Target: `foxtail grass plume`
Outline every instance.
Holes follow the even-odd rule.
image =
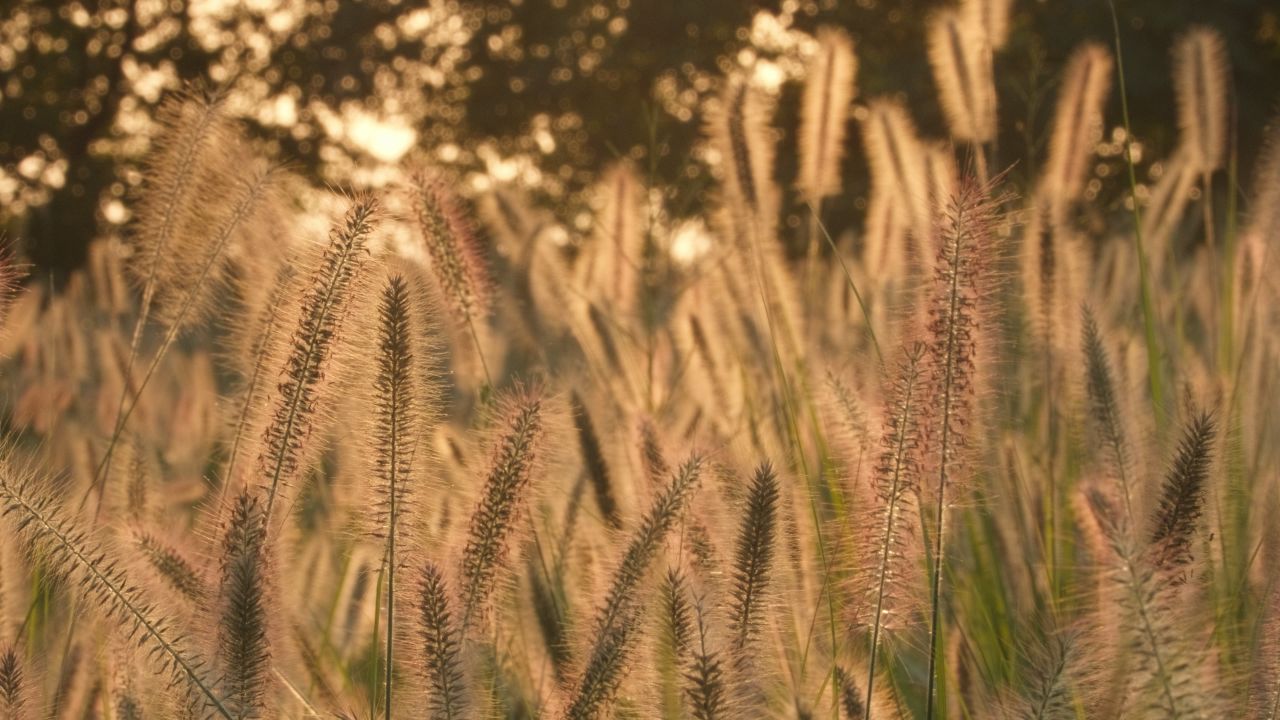
[[[14,644],[6,643],[0,650],[0,709],[5,717],[11,720],[23,720],[26,716],[28,691],[23,670],[23,662]]]
[[[864,696],[850,672],[844,666],[836,666],[836,677],[840,686],[840,706],[843,712],[844,716],[853,720],[864,717],[865,711]]]
[[[658,659],[661,664],[661,692],[662,712],[664,717],[678,716],[683,712],[685,692],[683,670],[690,664],[694,629],[693,624],[693,614],[685,571],[679,567],[669,567],[666,572],[658,589],[659,622],[658,643]]]
[[[772,109],[762,92],[754,87],[746,75],[735,75],[726,80],[718,108],[709,120],[708,134],[723,164],[723,184],[727,203],[735,215],[744,218],[763,235],[771,238],[777,204],[776,189],[772,177],[775,151],[769,128]]]
[[[179,329],[195,324],[210,314],[220,293],[225,292],[232,251],[239,248],[241,255],[255,252],[255,248],[243,247],[249,231],[273,221],[271,214],[279,200],[280,169],[266,162],[243,157],[247,151],[234,145],[227,145],[215,180],[206,181],[200,189],[200,200],[179,231],[175,244],[164,256],[156,287],[156,318],[166,326]]]
[[[1227,104],[1228,62],[1225,44],[1219,32],[1206,27],[1195,27],[1177,40],[1174,51],[1174,77],[1178,108],[1179,127],[1182,132],[1181,140],[1190,169],[1197,174],[1211,173],[1224,165],[1227,135]]]
[[[585,472],[594,492],[597,506],[606,524],[615,529],[621,528],[622,521],[609,468],[599,436],[591,419],[588,408],[578,393],[574,391],[569,399]]]
[[[430,266],[440,290],[459,322],[465,325],[487,315],[490,287],[482,246],[461,199],[457,197],[446,178],[437,171],[426,168],[416,168],[410,174],[408,190],[418,231],[430,261]]]
[[[227,697],[227,703],[237,718],[268,718],[276,716],[271,696],[275,685],[270,676],[272,654],[268,627],[271,620],[271,607],[268,603],[268,574],[265,518],[257,498],[246,488],[235,500],[222,540],[219,583],[215,605],[218,657],[222,685]]]
[[[998,51],[1005,47],[1008,40],[1011,8],[1014,0],[961,0],[961,12],[965,21],[981,28],[986,39],[993,51]]]
[[[910,254],[906,246],[910,229],[910,220],[902,209],[897,206],[890,196],[873,192],[868,204],[866,223],[864,231],[864,250],[863,263],[872,277],[882,286],[891,285],[893,280],[904,276],[911,260]]]
[[[1216,428],[1212,415],[1202,411],[1194,417],[1185,428],[1172,464],[1164,480],[1159,501],[1154,514],[1150,533],[1151,561],[1156,569],[1165,573],[1174,573],[1186,567],[1192,560],[1199,520],[1204,508],[1212,449]]]
[[[978,144],[988,143],[996,138],[996,99],[990,46],[982,27],[955,10],[942,10],[930,20],[928,31],[929,60],[950,133],[956,139]]]
[[[688,595],[687,581],[683,571],[677,568],[669,568],[664,577],[660,590],[660,599],[663,615],[664,640],[668,649],[678,666],[689,649],[693,636],[693,630],[691,618],[691,607]]]
[[[537,555],[536,551],[529,554],[526,564],[530,599],[551,667],[557,681],[563,684],[568,682],[572,669],[572,648],[569,642],[570,624],[565,605],[568,594],[563,582],[563,575],[558,574],[553,577],[544,564],[545,560]]]
[[[241,456],[242,445],[252,441],[250,429],[256,429],[263,421],[262,414],[268,412],[263,403],[270,392],[268,373],[275,369],[271,366],[276,360],[272,353],[280,344],[281,324],[292,319],[283,317],[285,300],[295,283],[294,271],[286,265],[274,280],[266,294],[266,307],[258,310],[245,333],[245,343],[235,353],[234,360],[241,369],[241,386],[239,390],[239,410],[229,431],[231,443],[221,474],[222,480],[221,499],[216,507],[219,513],[231,507],[230,500],[244,483],[243,474],[235,472]]]
[[[374,356],[376,368],[370,401],[369,453],[372,458],[373,499],[369,521],[373,534],[384,541],[385,607],[386,622],[384,707],[391,708],[395,663],[397,576],[405,554],[404,542],[413,535],[405,526],[413,514],[413,487],[421,487],[424,479],[420,471],[425,453],[418,454],[419,439],[429,434],[434,392],[428,370],[429,348],[425,347],[430,327],[426,316],[428,301],[413,275],[392,269],[387,276],[380,291],[377,312],[377,344]]]
[[[1149,239],[1153,250],[1148,254],[1153,277],[1161,277],[1164,267],[1168,260],[1170,239],[1185,216],[1190,202],[1192,189],[1199,178],[1196,170],[1189,160],[1191,151],[1184,142],[1162,163],[1162,173],[1152,187],[1146,209],[1142,217],[1142,233],[1144,240]]]
[[[21,281],[26,272],[26,268],[17,261],[11,243],[0,235],[0,328],[5,328],[9,310],[18,290]],[[1,338],[4,333],[0,333]]]
[[[1274,243],[1280,236],[1280,114],[1272,118],[1263,147],[1262,153],[1257,161],[1248,216],[1246,235],[1255,237],[1259,244],[1266,245]]]
[[[504,410],[493,445],[480,498],[471,516],[465,545],[459,567],[459,580],[461,584],[461,630],[465,634],[484,616],[511,539],[527,501],[527,496],[542,449],[544,429],[544,402],[538,389],[514,394],[503,401]]]
[[[575,686],[565,716],[570,720],[588,720],[601,716],[611,704],[626,668],[638,622],[640,584],[665,539],[680,517],[700,478],[704,461],[696,456],[684,463],[674,472],[667,486],[655,499],[641,522],[633,532],[628,546],[613,574],[606,598],[596,616],[591,637],[593,641],[585,666]]]
[[[817,33],[817,48],[809,64],[802,102],[798,142],[800,156],[797,187],[803,197],[816,207],[823,198],[838,194],[841,189],[841,169],[850,108],[854,96],[857,64],[852,41],[844,31],[823,26]]]
[[[417,666],[429,690],[429,705],[433,717],[449,720],[457,720],[466,717],[468,706],[462,655],[462,636],[452,608],[450,591],[441,568],[433,563],[427,562],[422,569],[416,593],[416,605],[419,645]]]
[[[767,593],[770,585],[778,532],[777,504],[779,495],[778,478],[771,464],[766,461],[757,467],[751,478],[746,506],[736,539],[729,606],[729,624],[733,634],[734,661],[740,666],[745,666],[751,658],[750,646],[758,633],[769,604]]]
[[[378,203],[371,195],[353,199],[343,219],[332,227],[328,240],[317,257],[309,261],[311,268],[302,279],[304,284],[290,311],[292,334],[278,349],[279,383],[266,399],[269,415],[257,461],[257,477],[265,493],[265,522],[272,523],[275,504],[282,488],[290,488],[307,468],[314,451],[314,427],[323,416],[325,383],[348,311],[363,286],[369,239],[376,225]]]
[[[905,254],[910,267],[928,267],[932,233],[931,193],[925,153],[907,109],[898,101],[879,98],[868,103],[867,114],[862,123],[862,132],[871,172],[874,195],[893,207],[898,215],[909,223],[916,252]],[[876,252],[882,256],[889,255],[891,251],[887,249]]]
[[[1110,88],[1112,69],[1111,55],[1101,44],[1087,43],[1074,51],[1067,65],[1055,111],[1048,160],[1042,186],[1043,197],[1052,209],[1051,218],[1055,225],[1063,225],[1071,203],[1081,198],[1090,168],[1089,161],[1103,133],[1103,113]]]
[[[1280,717],[1280,595],[1272,591],[1266,605],[1261,621],[1264,627],[1258,646],[1255,651],[1256,656],[1249,689],[1249,720],[1275,720]]]
[[[1233,269],[1235,301],[1234,314],[1248,327],[1240,327],[1240,337],[1257,337],[1266,332],[1259,326],[1264,315],[1258,311],[1257,297],[1265,283],[1268,256],[1280,242],[1280,115],[1271,120],[1261,152],[1255,167],[1251,201],[1248,206],[1247,220],[1240,238]]]
[[[1132,506],[1133,482],[1132,456],[1125,426],[1125,415],[1120,405],[1111,364],[1096,321],[1090,308],[1086,306],[1082,309],[1083,319],[1083,352],[1085,363],[1085,382],[1089,406],[1089,415],[1098,437],[1104,446],[1108,462],[1106,470],[1113,475],[1119,487],[1123,501],[1126,522],[1132,524],[1134,518]]]
[[[227,115],[219,97],[209,98],[195,91],[173,94],[163,102],[157,115],[161,130],[145,163],[145,184],[137,212],[138,222],[134,237],[136,258],[129,266],[143,287],[138,326],[146,322],[155,299],[190,290],[191,277],[178,272],[175,260],[204,255],[207,249],[199,245],[208,229],[198,224],[208,202],[220,208],[226,201],[227,174],[234,171],[235,160],[228,162],[225,150],[236,147],[233,124]]]
[[[925,414],[925,390],[924,345],[917,343],[906,348],[894,372],[894,379],[885,400],[884,427],[880,440],[881,450],[873,469],[872,485],[876,503],[866,511],[867,522],[861,524],[865,534],[858,544],[862,554],[856,580],[864,597],[858,599],[858,619],[869,626],[868,666],[862,707],[869,707],[877,678],[876,673],[883,632],[895,624],[896,617],[904,614],[902,605],[912,593],[908,584],[915,554],[910,538],[919,517],[914,500],[920,488],[921,419]]]
[[[670,470],[658,431],[653,422],[644,418],[638,425],[640,459],[646,480],[651,488],[657,488]]]
[[[926,716],[930,717],[935,701],[937,642],[942,611],[941,581],[946,560],[947,510],[967,481],[969,447],[981,366],[991,361],[980,356],[988,350],[981,342],[985,322],[990,318],[995,287],[992,270],[998,259],[995,231],[999,218],[999,199],[992,197],[992,186],[965,177],[950,205],[934,268],[934,287],[930,302],[926,357],[931,398],[924,454],[928,472],[934,476],[934,486],[924,488],[934,504],[934,520],[929,530],[932,539],[930,661]]]

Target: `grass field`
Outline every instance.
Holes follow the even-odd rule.
[[[1273,124],[1253,177],[1240,177],[1236,127],[1266,119],[1235,116],[1224,42],[1211,27],[1187,28],[1164,68],[1176,93],[1177,150],[1138,171],[1124,84],[1123,41],[1082,43],[1057,76],[1048,135],[1034,177],[994,141],[1000,109],[991,59],[1005,43],[1007,2],[968,2],[927,21],[937,98],[862,97],[856,49],[844,31],[826,27],[808,50],[796,127],[774,122],[781,96],[758,66],[736,64],[705,113],[704,156],[717,180],[692,217],[676,216],[641,165],[623,160],[600,172],[589,224],[566,224],[514,184],[465,182],[417,153],[379,190],[314,188],[281,158],[263,158],[220,96],[194,89],[166,99],[125,233],[93,242],[88,266],[59,288],[31,277],[16,254],[4,257],[0,473],[0,715],[15,718],[567,718],[1280,719],[1280,432],[1276,426],[1280,306],[1272,248],[1280,239],[1280,126]],[[842,186],[842,162],[867,164],[873,182],[857,233],[830,235],[823,215],[853,202]],[[911,102],[940,104],[950,137],[923,138],[911,119]],[[781,135],[798,147],[796,183],[779,184],[774,170]]]

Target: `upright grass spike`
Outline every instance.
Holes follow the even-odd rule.
[[[119,720],[143,720],[145,716],[143,710],[143,706],[135,695],[128,691],[120,692],[116,698],[114,709],[115,711],[115,717]]]
[[[1110,362],[1091,309],[1087,305],[1082,309],[1083,321],[1083,351],[1085,363],[1085,376],[1090,415],[1109,456],[1109,468],[1119,484],[1127,523],[1133,524],[1134,519],[1132,504],[1132,459],[1124,426],[1124,415],[1118,403]]]
[[[850,108],[854,96],[857,64],[852,41],[843,30],[823,26],[817,33],[817,49],[809,63],[801,108],[801,117],[797,140],[800,155],[797,188],[808,203],[817,208],[824,198],[838,194],[841,188],[841,169]]]
[[[727,80],[721,100],[722,106],[717,117],[712,120],[708,133],[719,150],[726,163],[724,185],[730,206],[757,222],[768,222],[775,203],[772,179],[773,145],[766,136],[770,111],[759,91],[752,87],[748,77],[738,76]]]
[[[610,705],[624,672],[632,638],[637,629],[637,615],[641,581],[668,534],[678,520],[701,475],[703,460],[696,456],[684,463],[675,471],[667,487],[654,500],[648,512],[634,531],[630,543],[613,575],[605,600],[596,616],[591,637],[595,638],[584,669],[573,691],[566,715],[569,720],[588,720],[599,717]]]
[[[1110,53],[1099,43],[1086,43],[1074,51],[1064,72],[1062,87],[1055,111],[1048,160],[1043,180],[1044,196],[1050,204],[1053,226],[1062,226],[1067,218],[1071,204],[1082,196],[1090,168],[1089,161],[1104,129],[1103,112],[1111,84],[1112,61]]]
[[[275,716],[270,696],[272,655],[268,627],[271,621],[271,609],[267,597],[268,574],[265,517],[256,497],[246,488],[236,498],[222,538],[219,583],[215,605],[219,667],[227,704],[237,718],[269,718]]]
[[[757,632],[767,605],[765,594],[770,583],[778,534],[777,505],[779,494],[778,478],[771,464],[767,460],[758,466],[752,476],[745,511],[737,534],[729,595],[729,623],[733,636],[732,645],[734,660],[739,666],[746,667],[751,659],[751,643]]]
[[[540,558],[531,555],[527,562],[527,574],[530,595],[539,630],[557,681],[563,684],[568,682],[571,670],[572,654],[568,641],[569,625],[564,606],[564,591],[555,584],[558,578],[550,577]]]
[[[1174,51],[1174,74],[1179,127],[1183,134],[1181,140],[1188,153],[1187,158],[1193,173],[1210,173],[1223,167],[1225,157],[1227,133],[1227,85],[1226,48],[1222,37],[1214,30],[1201,26],[1190,30],[1177,41]]]
[[[200,188],[202,200],[175,241],[181,240],[181,246],[172,248],[165,258],[167,282],[157,287],[155,319],[164,325],[181,330],[208,317],[213,310],[218,293],[225,290],[233,252],[250,253],[257,248],[247,247],[246,234],[261,224],[275,220],[269,213],[280,203],[281,168],[264,160],[254,160],[243,146],[244,140],[234,136],[223,145],[221,152],[224,156],[216,170],[217,182],[208,182]]]
[[[839,377],[829,370],[826,375],[824,384],[831,397],[831,406],[840,425],[840,433],[847,437],[849,442],[857,446],[860,451],[871,445],[871,435],[867,410],[857,392],[851,388]]]
[[[867,580],[866,591],[872,610],[865,697],[863,704],[864,720],[868,720],[874,691],[881,639],[890,607],[902,594],[898,586],[909,576],[905,567],[910,565],[907,534],[913,522],[918,520],[918,511],[913,502],[920,489],[920,423],[924,412],[924,345],[918,343],[904,349],[903,357],[895,371],[895,379],[886,400],[885,424],[880,441],[881,451],[875,466],[872,484],[878,505],[869,512],[869,521],[863,525],[867,534],[858,541],[866,557],[859,575]]]
[[[1005,47],[1008,40],[1010,25],[1010,14],[1013,0],[962,0],[960,4],[961,12],[965,22],[979,28],[993,51],[997,51]]]
[[[1158,505],[1152,518],[1150,534],[1151,562],[1158,571],[1165,573],[1175,573],[1190,564],[1198,522],[1203,511],[1216,424],[1210,412],[1201,412],[1194,417],[1185,428],[1174,459],[1163,484]]]
[[[457,720],[466,716],[468,705],[462,659],[462,634],[451,609],[450,592],[440,567],[429,562],[422,567],[417,593],[416,606],[420,647],[418,651],[420,673],[427,683],[430,693],[429,705],[432,717],[448,720]]]
[[[322,412],[323,388],[348,310],[361,286],[369,239],[375,227],[378,202],[371,196],[361,196],[353,200],[342,221],[331,229],[328,242],[310,270],[293,314],[293,333],[282,350],[279,382],[267,400],[269,419],[263,434],[257,462],[257,472],[265,494],[264,517],[269,529],[274,519],[274,507],[281,488],[293,484],[306,469],[310,459],[314,425]]]
[[[1201,185],[1204,241],[1208,247],[1211,267],[1211,286],[1208,324],[1216,345],[1215,360],[1221,359],[1227,342],[1222,329],[1231,325],[1229,299],[1223,296],[1224,281],[1216,238],[1217,233],[1213,207],[1213,173],[1225,166],[1228,133],[1227,100],[1229,71],[1225,44],[1220,34],[1209,28],[1197,25],[1176,41],[1174,52],[1174,82],[1178,105],[1181,150],[1190,176],[1198,177]]]
[[[945,217],[946,200],[955,195],[959,180],[959,172],[953,147],[949,142],[941,141],[926,142],[925,151],[926,176],[933,229],[935,235],[941,231]]]
[[[949,129],[954,138],[979,145],[994,141],[996,132],[996,99],[990,46],[984,29],[956,10],[942,10],[930,20],[928,32],[929,60]]]
[[[990,311],[993,288],[992,267],[999,257],[994,230],[998,221],[998,201],[991,196],[991,186],[966,177],[949,205],[949,220],[939,243],[927,332],[929,336],[926,355],[931,408],[923,452],[929,472],[936,474],[935,486],[931,489],[935,512],[932,533],[930,612],[930,656],[925,720],[932,720],[935,707],[936,666],[943,602],[941,591],[948,527],[946,521],[948,504],[966,478],[970,423],[973,419],[980,355],[987,350],[979,345],[984,322]]]
[[[1255,166],[1251,201],[1249,206],[1245,236],[1257,237],[1255,242],[1266,244],[1275,242],[1276,238],[1280,238],[1280,115],[1276,115],[1270,120],[1266,138],[1260,155]]]
[[[225,112],[221,98],[207,98],[194,90],[170,95],[161,105],[157,118],[162,129],[146,162],[144,191],[137,211],[138,223],[134,238],[136,253],[131,269],[142,285],[142,297],[131,354],[136,354],[139,337],[150,315],[154,299],[173,290],[185,291],[190,278],[179,275],[171,264],[176,256],[202,252],[203,248],[191,248],[190,243],[198,238],[184,235],[204,202],[226,202],[223,198],[207,194],[225,148],[232,146],[233,126]]]
[[[175,684],[212,712],[226,720],[235,720],[230,703],[221,696],[203,669],[204,663],[186,646],[186,641],[154,603],[145,599],[143,593],[121,569],[110,560],[109,554],[85,531],[78,529],[71,520],[63,518],[58,499],[36,488],[37,479],[30,473],[15,466],[10,451],[6,451],[0,469],[0,507],[31,554],[42,558],[44,568],[76,589],[105,615],[119,623],[127,637],[148,649],[148,656],[162,673],[171,676]]]
[[[467,537],[459,568],[462,598],[460,627],[465,636],[484,614],[511,537],[526,503],[526,496],[540,452],[544,429],[543,400],[538,390],[511,396],[491,452],[481,496],[471,516]]]
[[[395,658],[397,575],[404,558],[403,540],[413,536],[404,526],[411,514],[413,486],[422,484],[421,459],[417,452],[419,438],[428,435],[433,389],[425,367],[427,351],[423,346],[429,330],[425,314],[427,301],[409,275],[393,269],[388,274],[380,291],[377,312],[377,344],[374,353],[375,374],[373,379],[367,436],[372,460],[373,496],[369,516],[370,531],[384,543],[385,607],[386,627],[385,648],[386,668],[382,697],[387,719],[391,717]]]
[[[421,241],[430,259],[430,267],[442,296],[447,302],[458,325],[471,335],[487,389],[482,389],[483,396],[493,385],[476,324],[487,317],[492,290],[483,247],[462,201],[449,186],[447,179],[437,171],[419,166],[410,172],[408,192]]]
[[[600,441],[586,406],[578,392],[571,392],[570,404],[585,472],[593,490],[597,505],[607,525],[614,529],[621,529],[622,521],[609,470]]]
[[[1273,587],[1266,601],[1260,623],[1261,631],[1256,639],[1248,693],[1248,720],[1277,720],[1280,716],[1280,595]]]
[[[444,297],[459,320],[465,323],[485,316],[490,293],[482,246],[460,200],[449,187],[447,179],[438,172],[427,168],[418,168],[411,171],[408,189],[420,238],[431,260],[431,269]]]
[[[1022,249],[1022,284],[1031,338],[1041,360],[1040,385],[1043,425],[1040,442],[1044,481],[1040,485],[1040,500],[1046,561],[1045,574],[1054,597],[1061,590],[1059,555],[1063,545],[1058,509],[1062,496],[1062,416],[1074,403],[1074,385],[1063,382],[1066,371],[1060,355],[1069,352],[1079,336],[1076,326],[1083,282],[1086,249],[1066,216],[1071,204],[1060,189],[1053,188],[1053,178],[1047,174],[1028,209],[1029,218],[1023,234]],[[1055,170],[1052,155],[1048,171]],[[1072,148],[1063,148],[1062,152],[1073,152]]]
[[[905,248],[878,247],[877,244],[897,242],[893,237],[876,237],[875,242],[868,247],[872,264],[876,264],[878,258],[903,256],[907,265],[904,269],[894,262],[885,268],[903,274],[910,268],[927,267],[933,232],[930,189],[924,148],[906,107],[897,100],[878,98],[868,102],[866,117],[862,124],[862,132],[872,177],[873,191],[894,209],[908,225],[912,234],[915,252],[907,252]]]

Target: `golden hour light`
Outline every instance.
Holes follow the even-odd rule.
[[[0,3],[0,720],[308,720],[1280,720],[1280,283],[1280,11],[1273,0],[926,0],[9,0]]]

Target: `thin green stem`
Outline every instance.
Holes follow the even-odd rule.
[[[883,357],[866,304],[841,255],[836,244],[825,226],[817,216],[817,212],[813,207],[809,206],[810,211],[817,222],[817,226],[821,231],[831,249],[841,268],[848,284],[853,293],[861,311],[867,328],[868,335],[871,341],[879,363],[883,364]]]
[[[468,312],[466,315],[466,323],[476,351],[484,375],[486,391],[482,392],[482,401],[484,400],[487,392],[493,390],[493,382],[477,331],[474,322],[472,315]]]
[[[378,634],[381,621],[383,580],[387,568],[385,563],[379,570],[375,592],[373,627],[373,641],[371,645],[371,666],[369,684],[369,717],[374,719],[378,716],[377,705],[380,695],[377,691],[380,684],[380,646]]]
[[[1130,198],[1134,220],[1134,242],[1139,268],[1140,296],[1148,361],[1148,377],[1154,412],[1158,428],[1164,428],[1165,416],[1162,359],[1156,329],[1157,322],[1150,285],[1149,270],[1142,237],[1142,222],[1137,189],[1136,169],[1132,154],[1132,136],[1126,86],[1119,22],[1114,0],[1107,0],[1112,20],[1116,54],[1117,73],[1125,132],[1124,149],[1130,187]]]

